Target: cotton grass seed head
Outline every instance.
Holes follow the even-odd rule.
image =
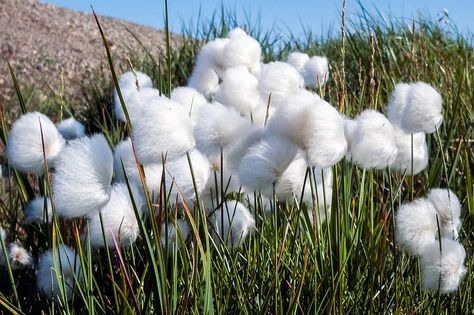
[[[113,172],[113,154],[105,138],[102,134],[96,134],[90,137],[84,137],[70,141],[68,145],[62,151],[58,159],[52,181],[53,191],[53,198],[58,216],[68,218],[76,218],[88,215],[97,211],[108,202],[110,195],[110,188]]]
[[[209,69],[220,75],[224,69],[224,54],[226,47],[231,39],[225,38],[217,38],[207,43],[202,47],[197,56],[195,66],[193,73],[198,69]]]
[[[461,227],[461,221],[460,217],[461,211],[461,206],[459,201],[457,197],[454,192],[448,189],[435,188],[430,191],[427,198],[433,205],[438,215],[440,227],[443,235],[451,237],[455,239],[458,237],[458,233]]]
[[[23,115],[13,124],[6,145],[6,154],[10,165],[17,170],[33,174],[42,174],[44,170],[44,158],[45,156],[49,167],[54,167],[59,154],[65,145],[65,141],[59,132],[56,127],[48,117],[38,112],[31,112]]]
[[[208,101],[212,99],[218,89],[219,85],[219,77],[215,70],[204,65],[196,65],[189,79],[188,84],[191,87],[195,89],[205,96]]]
[[[396,213],[396,239],[399,245],[413,255],[420,255],[422,248],[428,244],[430,244],[435,241],[438,236],[437,220],[436,217],[437,213],[432,203],[422,197],[410,203],[401,206]]]
[[[262,69],[259,78],[259,91],[263,100],[266,102],[271,94],[271,101],[270,106],[276,104],[280,104],[281,101],[288,96],[295,93],[304,86],[304,79],[295,68],[287,63],[276,61],[265,65]]]
[[[226,201],[222,207],[215,211],[212,220],[216,242],[220,242],[221,239],[228,247],[233,248],[239,246],[255,229],[255,221],[250,211],[241,203],[233,200],[231,201]]]
[[[42,196],[39,196],[31,200],[25,210],[25,223],[40,223],[47,222],[52,223],[52,217],[53,213],[52,206],[50,198]]]
[[[305,64],[309,60],[309,56],[305,53],[297,52],[293,52],[288,55],[287,60],[286,62],[293,66],[297,71],[301,73]]]
[[[414,175],[418,174],[426,168],[428,164],[428,148],[426,142],[426,137],[424,133],[408,134],[395,126],[395,141],[398,151],[394,162],[389,167],[393,169],[409,175]],[[413,142],[411,141],[413,136]]]
[[[173,101],[180,104],[184,110],[189,116],[194,126],[195,125],[198,115],[200,109],[203,105],[208,104],[206,98],[199,92],[195,89],[191,87],[176,87],[172,92],[170,98]]]
[[[134,121],[143,114],[141,112],[143,107],[150,103],[153,103],[154,100],[160,98],[160,94],[158,90],[150,87],[151,88],[143,88],[139,90],[134,90],[124,94],[124,100],[126,108],[133,126]],[[115,107],[115,113],[117,118],[126,123],[126,117],[121,104],[116,102]]]
[[[18,244],[18,243],[15,242],[10,244],[9,249],[9,255],[10,265],[13,270],[17,270],[30,267],[32,265],[33,261],[32,257],[31,256],[26,249]]]
[[[225,47],[223,53],[223,64],[225,69],[238,66],[244,66],[248,68],[248,69],[253,68],[260,62],[261,58],[261,48],[259,42],[250,36],[239,31],[231,34],[231,37]]]
[[[165,97],[161,97],[146,105],[142,110],[142,114],[137,118],[132,127],[132,138],[135,146],[136,154],[141,163],[145,164],[156,163],[161,163],[163,156],[167,156],[168,160],[175,159],[182,156],[194,147],[195,143],[192,131],[192,124],[189,116],[179,104]]]
[[[464,247],[459,243],[449,238],[441,238],[441,249],[438,241],[430,243],[422,248],[421,255],[422,285],[423,289],[428,290],[437,291],[439,287],[440,293],[447,293],[455,291],[466,274],[467,272],[466,268],[464,264],[466,253]]]
[[[329,66],[327,58],[318,56],[312,56],[304,65],[301,71],[304,78],[305,86],[308,87],[317,88],[325,84],[329,77]]]
[[[127,185],[123,183],[117,183],[112,186],[110,199],[106,205],[98,212],[92,214],[89,218],[85,233],[89,232],[91,245],[94,247],[105,247],[104,238],[105,237],[107,244],[110,248],[115,248],[114,239],[120,246],[128,246],[134,243],[139,234],[139,228]],[[132,192],[137,209],[140,214],[142,202],[141,196],[137,188],[133,187]],[[104,230],[103,235],[100,216],[102,216],[102,222]]]
[[[64,245],[59,245],[58,247],[47,251],[40,257],[37,268],[37,286],[38,290],[47,296],[51,300],[62,300],[62,298],[69,300],[72,296],[74,286],[77,279],[79,279],[81,274],[80,259],[72,249]],[[63,288],[65,296],[63,297],[61,288]]]
[[[390,122],[384,115],[373,110],[366,110],[357,117],[354,122],[345,120],[345,133],[348,144],[348,150],[346,156],[347,159],[360,166],[369,169],[371,168],[382,169],[387,167],[395,161],[398,151],[395,140],[395,130]]]
[[[130,71],[122,74],[119,79],[119,85],[121,93],[128,111],[132,112],[141,105],[137,103],[137,99],[130,101],[130,97],[137,91],[149,90],[147,91],[153,90],[153,84],[150,77],[143,73],[138,71],[134,72]],[[125,122],[126,122],[126,118],[122,108],[122,105],[119,98],[117,90],[115,88],[114,93],[114,108],[117,118]]]
[[[57,124],[57,128],[60,133],[63,137],[64,139],[69,140],[77,138],[83,136],[85,133],[85,128],[83,124],[78,121],[73,117],[64,120]]]

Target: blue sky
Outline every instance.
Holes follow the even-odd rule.
[[[303,33],[303,25],[317,34],[326,33],[332,27],[337,32],[339,28],[342,0],[225,0],[216,1],[204,0],[169,0],[169,7],[170,27],[172,31],[180,32],[182,22],[196,21],[201,10],[201,17],[209,18],[215,10],[220,9],[222,2],[226,8],[234,9],[240,21],[245,21],[245,14],[250,12],[251,20],[255,20],[259,15],[263,29],[268,30],[277,27],[283,30],[289,29],[295,34],[299,35]],[[449,17],[461,31],[474,31],[474,20],[471,16],[474,11],[474,0],[408,0],[394,1],[386,0],[370,1],[360,0],[363,6],[373,12],[377,10],[387,17],[391,16],[403,18],[409,21],[421,13],[436,18],[446,9]],[[90,11],[90,4],[100,14],[121,18],[146,25],[163,28],[164,0],[137,0],[133,1],[119,0],[43,0],[43,1],[82,11]],[[347,0],[347,12],[348,16],[359,14],[359,1]]]

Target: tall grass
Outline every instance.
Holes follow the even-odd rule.
[[[32,270],[0,272],[0,312],[24,313],[57,312],[75,314],[220,313],[315,313],[357,314],[378,313],[447,313],[464,314],[472,311],[474,303],[473,284],[474,219],[473,155],[474,87],[473,83],[474,63],[472,46],[467,37],[429,20],[420,19],[408,24],[398,20],[387,22],[364,13],[358,20],[348,21],[344,37],[315,38],[309,31],[304,38],[262,32],[257,23],[242,26],[261,42],[265,61],[284,58],[293,49],[327,56],[331,65],[331,78],[319,93],[331,104],[342,107],[346,115],[353,116],[367,108],[373,108],[383,112],[395,83],[422,80],[432,84],[443,96],[444,123],[437,134],[427,137],[430,154],[429,168],[412,179],[387,171],[364,170],[343,161],[333,167],[334,188],[330,220],[314,230],[306,214],[306,206],[296,201],[292,203],[272,202],[271,217],[266,213],[257,194],[247,200],[256,219],[256,233],[237,249],[230,249],[209,236],[212,229],[199,201],[180,212],[172,206],[164,188],[160,193],[158,205],[148,201],[148,216],[139,219],[141,237],[132,247],[121,249],[117,246],[90,252],[88,241],[80,245],[79,232],[87,227],[83,221],[64,222],[55,217],[52,225],[24,225],[22,210],[29,196],[16,184],[23,179],[36,191],[50,191],[48,178],[17,177],[4,179],[0,207],[1,225],[9,231],[11,239],[18,237],[37,260],[40,253],[58,243],[66,243],[78,249],[82,270],[71,302],[62,298],[52,303],[35,290],[35,276]],[[441,296],[421,290],[418,260],[402,253],[396,245],[394,237],[394,213],[400,204],[427,193],[432,187],[449,187],[458,195],[463,207],[460,238],[466,249],[468,274],[456,293]],[[237,18],[224,10],[210,20],[198,22],[197,26],[183,26],[183,37],[167,55],[154,55],[145,49],[130,52],[130,60],[135,68],[151,75],[163,94],[168,94],[171,86],[184,85],[191,72],[194,59],[202,43],[194,38],[208,40],[222,36],[237,25]],[[129,130],[114,118],[111,105],[113,82],[106,73],[85,90],[89,108],[76,114],[88,123],[88,131],[102,131],[112,146],[122,139]],[[163,222],[182,216],[192,225],[192,238],[186,243],[180,238],[181,250],[163,248],[159,238]],[[16,100],[1,111],[5,139]],[[24,94],[19,103],[31,110],[40,104],[26,102]],[[155,209],[163,209],[160,216],[154,217]],[[173,183],[162,183],[167,187]]]

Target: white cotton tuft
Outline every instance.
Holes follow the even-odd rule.
[[[408,84],[402,83],[396,85],[387,108],[388,118],[394,125],[398,126],[407,133],[432,133],[439,127],[443,119],[441,112],[442,108],[442,99],[439,93],[430,85],[423,82],[417,82]]]
[[[134,243],[140,232],[138,223],[128,189],[127,185],[123,183],[117,183],[112,186],[110,201],[98,212],[91,215],[88,221],[88,230],[90,238],[90,242],[93,247],[105,247],[104,236],[107,241],[108,247],[115,248],[114,240],[120,246],[128,246]],[[141,212],[142,204],[141,196],[136,188],[132,186],[133,197],[138,211]],[[100,216],[102,216],[102,222],[105,235],[103,233]],[[86,231],[87,234],[87,226]]]
[[[287,139],[274,135],[268,134],[255,144],[248,149],[247,153],[242,159],[240,164],[238,177],[241,183],[252,191],[261,192],[264,196],[269,197],[273,196],[273,187],[295,157],[298,149],[296,145]]]
[[[396,239],[399,245],[406,250],[415,255],[419,255],[422,248],[427,245],[435,241],[438,236],[438,232],[436,216],[436,211],[432,203],[422,197],[408,204],[402,205],[398,210],[396,214]]]
[[[327,58],[318,56],[313,56],[305,63],[301,72],[304,78],[305,86],[308,87],[317,88],[325,84],[328,79],[329,75],[329,66]]]
[[[132,181],[132,179],[136,179],[139,181],[136,183],[140,183],[139,172],[138,166],[135,157],[133,150],[131,138],[127,138],[126,140],[120,142],[115,146],[114,151],[114,166],[115,180],[118,182],[125,182],[125,178],[122,166],[122,163],[129,180]]]
[[[328,103],[322,100],[316,95],[309,92],[301,92],[286,99],[284,104],[278,107],[271,117],[268,126],[269,130],[284,135],[296,143],[306,151],[309,165],[324,168],[335,164],[344,157],[346,153],[347,145],[344,128],[344,120],[337,110]]]
[[[223,61],[224,69],[239,66],[244,66],[248,68],[248,69],[253,68],[258,65],[261,59],[261,48],[259,42],[250,36],[246,34],[237,35],[237,32],[234,32],[228,42],[225,46],[223,53]]]
[[[72,117],[70,117],[57,124],[57,128],[60,133],[63,137],[64,139],[69,140],[77,138],[83,136],[85,133],[85,129],[84,125]]]
[[[178,87],[173,90],[171,94],[170,99],[180,104],[189,116],[193,124],[195,124],[197,120],[198,114],[200,109],[203,105],[208,104],[206,98],[199,92],[195,89],[191,87]]]
[[[248,34],[241,28],[237,27],[229,31],[228,35],[227,33],[227,38],[231,39],[234,38],[242,36],[248,36]]]
[[[447,189],[435,188],[430,191],[427,198],[433,205],[438,215],[441,232],[444,236],[449,236],[456,239],[458,237],[458,233],[461,227],[461,222],[460,218],[461,210],[461,206],[459,201],[456,195],[451,190]]]
[[[308,213],[310,220],[311,224],[313,224],[314,219],[312,207],[313,207],[316,215],[316,223],[319,227],[325,220],[330,219],[331,212],[333,179],[332,173],[332,169],[330,167],[322,170],[318,168],[313,169],[315,180],[315,185],[314,192],[311,191],[311,183],[309,179],[307,180],[305,189],[305,193],[303,201],[308,204]]]
[[[65,141],[59,132],[56,127],[48,117],[38,112],[33,112],[22,115],[12,126],[6,145],[6,154],[10,165],[17,170],[34,174],[42,174],[44,170],[44,154],[49,167],[54,167],[59,154],[65,145]]]
[[[153,102],[148,104],[142,110],[142,115],[136,119],[132,127],[132,138],[135,146],[136,154],[142,164],[158,163],[162,163],[162,157],[166,155],[168,160],[172,160],[184,155],[194,147],[195,143],[192,131],[192,124],[188,115],[179,104],[164,97],[160,97]]]
[[[274,106],[279,104],[288,96],[297,92],[304,86],[304,80],[303,78],[294,67],[286,63],[277,61],[265,65],[262,69],[259,78],[259,91],[266,104],[271,94],[271,101],[270,106]]]
[[[220,78],[220,74],[224,69],[224,52],[226,47],[230,40],[227,38],[217,38],[207,43],[203,46],[198,54],[196,59],[195,68],[192,77],[196,71],[196,70],[209,69],[214,71]],[[205,95],[205,94],[197,88],[196,89]]]
[[[185,242],[190,232],[190,228],[188,223],[182,219],[177,219],[176,222],[176,226],[172,223],[166,223],[162,227],[160,240],[163,247],[168,249],[169,256],[171,255],[176,246],[177,251],[180,249],[181,241]]]
[[[196,140],[196,145],[199,150],[212,160],[219,156],[222,148],[236,141],[241,138],[243,133],[247,133],[254,128],[250,121],[241,116],[237,111],[232,108],[226,107],[219,103],[215,102],[206,105],[202,107],[198,117],[197,123],[194,129],[194,136]]]
[[[40,223],[47,222],[52,223],[52,206],[50,198],[47,197],[39,196],[30,201],[30,202],[25,210],[25,223]],[[46,209],[45,206],[45,201],[46,203]]]
[[[200,65],[196,65],[187,84],[191,87],[195,89],[201,93],[205,96],[207,100],[211,100],[218,89],[219,85],[219,78],[215,70],[212,69],[205,66]]]
[[[88,215],[97,211],[108,202],[110,195],[110,186],[113,174],[113,154],[105,138],[102,134],[96,134],[90,137],[84,137],[73,140],[65,147],[61,153],[57,162],[52,182],[53,190],[53,199],[58,216],[69,218],[76,218]]]
[[[395,161],[390,166],[391,169],[397,170],[408,175],[416,175],[425,169],[428,164],[428,150],[424,133],[407,134],[402,129],[395,128],[395,141],[398,151]],[[412,169],[412,159],[413,161],[413,172]],[[412,144],[412,135],[413,137],[413,147]]]
[[[401,121],[401,128],[405,130],[408,133],[415,133],[419,132],[432,133],[441,125],[443,118],[441,113],[442,107],[442,100],[441,96],[433,87],[426,83],[422,82],[418,82],[410,84],[410,89],[407,95],[407,104],[404,110],[403,117]]]
[[[223,81],[216,94],[215,99],[226,106],[232,107],[238,111],[243,115],[250,118],[252,113],[262,104],[258,90],[258,81],[256,77],[250,73],[246,67],[239,66],[237,67],[233,67],[228,69],[224,72]]]
[[[436,291],[439,289],[441,293],[447,293],[455,291],[466,274],[467,272],[464,262],[466,254],[464,247],[459,243],[448,238],[441,238],[441,251],[439,241],[430,243],[430,244],[422,248],[421,258],[422,280],[422,289]]]
[[[308,166],[308,164],[305,158],[305,153],[299,150],[295,157],[288,165],[281,175],[277,179],[275,185],[275,191],[277,198],[281,201],[292,201],[297,200],[299,203],[303,190],[305,176]]]
[[[13,270],[23,269],[23,268],[32,266],[33,260],[31,256],[26,249],[22,247],[17,243],[15,242],[16,243],[11,243],[9,247],[9,255],[10,265]]]
[[[398,151],[395,140],[395,131],[391,123],[386,119],[384,115],[373,110],[365,110],[353,121],[346,120],[345,125],[345,133],[348,144],[348,148],[346,158],[359,166],[366,168],[371,168],[382,169],[387,167],[395,161]]]
[[[231,201],[226,201],[222,206],[222,210],[220,207],[214,213],[212,220],[214,231],[214,238],[218,243],[221,239],[228,247],[238,247],[246,238],[249,235],[255,230],[255,221],[252,214],[250,212],[244,205],[239,202],[233,200]]]
[[[71,298],[76,281],[80,279],[81,273],[80,259],[72,249],[64,245],[59,245],[56,249],[46,251],[40,258],[37,269],[37,289],[42,292],[50,299],[60,300],[63,298],[67,300]],[[65,296],[63,297],[61,288],[64,289]]]
[[[152,103],[157,99],[160,98],[160,94],[158,90],[154,88],[141,88],[143,89],[131,91],[124,96],[124,100],[126,108],[133,126],[134,121],[139,118],[142,114],[142,110],[147,104]],[[126,122],[126,117],[122,107],[120,103],[115,108],[115,113],[118,119],[123,120],[121,121]]]
[[[138,71],[134,72],[129,71],[122,74],[119,79],[119,83],[120,91],[124,100],[126,106],[129,113],[134,111],[134,109],[141,105],[139,101],[135,99],[135,102],[129,102],[131,95],[138,91],[149,90],[153,90],[153,84],[150,77],[143,73]],[[126,122],[126,118],[116,89],[114,91],[114,107],[117,118],[125,122]]]
[[[310,59],[308,55],[305,53],[297,52],[293,52],[289,54],[286,62],[293,66],[297,71],[301,73],[306,62]]]

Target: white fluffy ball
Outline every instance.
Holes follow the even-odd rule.
[[[105,247],[104,236],[107,241],[107,245],[111,248],[115,248],[114,239],[118,245],[124,246],[128,246],[134,243],[139,234],[139,227],[133,207],[129,192],[126,184],[122,183],[117,183],[112,186],[109,202],[98,212],[92,214],[88,221],[88,230],[90,237],[90,242],[93,247]],[[132,189],[132,193],[137,209],[140,214],[142,202],[140,195],[136,189]],[[100,217],[101,213],[104,232],[103,234]]]
[[[224,70],[224,54],[226,47],[230,40],[227,38],[217,38],[205,44],[201,49],[197,56],[195,66],[193,73],[198,69],[209,69],[214,71],[220,77],[221,72]]]
[[[58,216],[69,218],[74,218],[86,216],[98,210],[108,202],[110,195],[110,185],[113,173],[113,154],[105,138],[102,134],[96,134],[91,137],[84,137],[70,141],[68,145],[62,151],[57,162],[52,182],[53,190],[53,198]]]
[[[39,196],[30,201],[30,202],[25,210],[25,223],[30,223],[34,222],[39,223],[47,222],[52,223],[52,206],[50,198],[41,196]],[[45,207],[46,204],[46,209]]]
[[[114,166],[115,180],[121,182],[125,182],[125,178],[123,170],[124,168],[130,181],[130,177],[138,177],[139,172],[138,167],[133,150],[131,139],[127,137],[127,139],[120,142],[115,146],[114,151]],[[121,167],[123,162],[123,168]]]
[[[461,211],[461,206],[459,201],[457,197],[454,192],[448,189],[435,188],[430,191],[427,198],[433,205],[439,217],[440,228],[443,235],[448,236],[455,238],[458,238],[458,233],[461,227],[461,221],[460,217]]]
[[[390,100],[387,106],[387,117],[392,124],[398,127],[400,127],[403,116],[404,110],[407,104],[407,99],[408,93],[410,89],[410,85],[406,83],[397,83],[391,95]]]
[[[10,265],[13,270],[17,270],[29,267],[33,264],[33,260],[31,256],[26,249],[18,244],[18,243],[15,242],[10,244],[9,249],[9,255]]]
[[[77,138],[83,136],[85,133],[85,129],[84,125],[72,117],[70,117],[57,124],[57,128],[59,132],[60,132],[64,139],[69,140]]]
[[[398,151],[395,161],[390,166],[391,169],[397,170],[408,175],[416,175],[425,169],[428,164],[428,149],[425,138],[426,138],[425,133],[417,133],[413,134],[413,147],[412,144],[412,135],[405,133],[402,129],[395,128],[395,141]],[[413,161],[413,172],[412,169],[412,159]]]
[[[56,249],[46,251],[41,257],[38,264],[37,281],[37,289],[42,292],[50,299],[60,300],[64,297],[67,301],[71,298],[75,282],[80,279],[81,272],[80,259],[72,249],[64,245],[59,245]],[[65,296],[61,296],[61,288],[64,288]]]
[[[20,117],[12,126],[9,137],[6,144],[6,154],[10,165],[16,169],[27,173],[38,174],[42,174],[44,169],[43,142],[44,144],[44,153],[49,167],[54,167],[59,154],[65,145],[65,141],[55,126],[48,117],[38,112],[31,112]]]
[[[318,56],[312,56],[304,65],[301,71],[304,78],[305,86],[308,87],[317,88],[325,84],[329,76],[329,66],[327,58]]]
[[[195,143],[192,131],[192,124],[188,115],[179,104],[164,97],[160,97],[142,108],[142,115],[136,119],[132,127],[132,138],[135,146],[136,154],[142,164],[157,163],[162,163],[162,156],[167,156],[168,160],[175,159],[183,155],[194,147]]]
[[[346,138],[348,142],[347,159],[352,162],[365,168],[371,168],[382,169],[387,167],[395,161],[398,151],[395,140],[395,131],[392,125],[384,115],[373,110],[365,110],[352,122],[346,120],[345,129]]]
[[[422,285],[423,289],[437,291],[439,287],[441,293],[447,293],[455,291],[466,274],[467,272],[464,262],[466,254],[464,247],[459,243],[448,238],[441,238],[441,249],[438,241],[433,242],[422,249],[421,258],[422,280]]]
[[[160,94],[158,90],[153,88],[144,88],[132,91],[126,94],[124,98],[126,108],[130,118],[132,125],[142,114],[142,110],[147,104],[152,103],[157,99],[160,98]],[[122,108],[119,103],[119,107],[115,107],[115,112],[118,119],[123,120],[121,121],[126,122],[126,118]]]
[[[223,64],[225,69],[238,66],[244,66],[248,68],[252,68],[260,62],[261,56],[261,48],[259,42],[247,34],[243,34],[237,35],[237,32],[233,32],[230,37],[228,42],[225,46],[223,53]]]
[[[252,214],[250,212],[244,205],[239,202],[233,200],[231,201],[227,201],[222,205],[223,209],[219,208],[216,212],[215,210],[212,220],[214,231],[215,239],[218,243],[221,239],[228,247],[235,247],[241,244],[246,238],[249,235],[255,230],[255,221]]]
[[[271,101],[270,106],[277,106],[285,98],[290,95],[295,93],[304,86],[304,79],[294,67],[286,63],[277,61],[265,65],[262,69],[259,78],[259,91],[263,100],[266,104],[271,94]]]
[[[152,82],[150,77],[143,73],[138,71],[134,72],[129,71],[122,74],[119,79],[119,84],[120,90],[129,114],[140,105],[138,101],[138,106],[137,105],[137,100],[130,102],[131,95],[138,91],[147,90],[152,90],[153,86]],[[126,122],[126,118],[116,89],[114,91],[114,107],[117,118],[125,122]]]
[[[195,89],[191,87],[178,87],[173,90],[171,94],[170,99],[180,104],[189,116],[194,125],[196,123],[198,115],[200,109],[203,105],[208,104],[206,98],[199,92]]]
[[[286,62],[293,66],[297,71],[301,73],[305,64],[309,60],[309,56],[305,53],[297,52],[293,52],[289,54]]]
[[[188,84],[190,87],[194,88],[205,96],[207,100],[211,100],[218,89],[219,85],[219,78],[215,70],[206,66],[200,65],[196,65],[189,79]]]

